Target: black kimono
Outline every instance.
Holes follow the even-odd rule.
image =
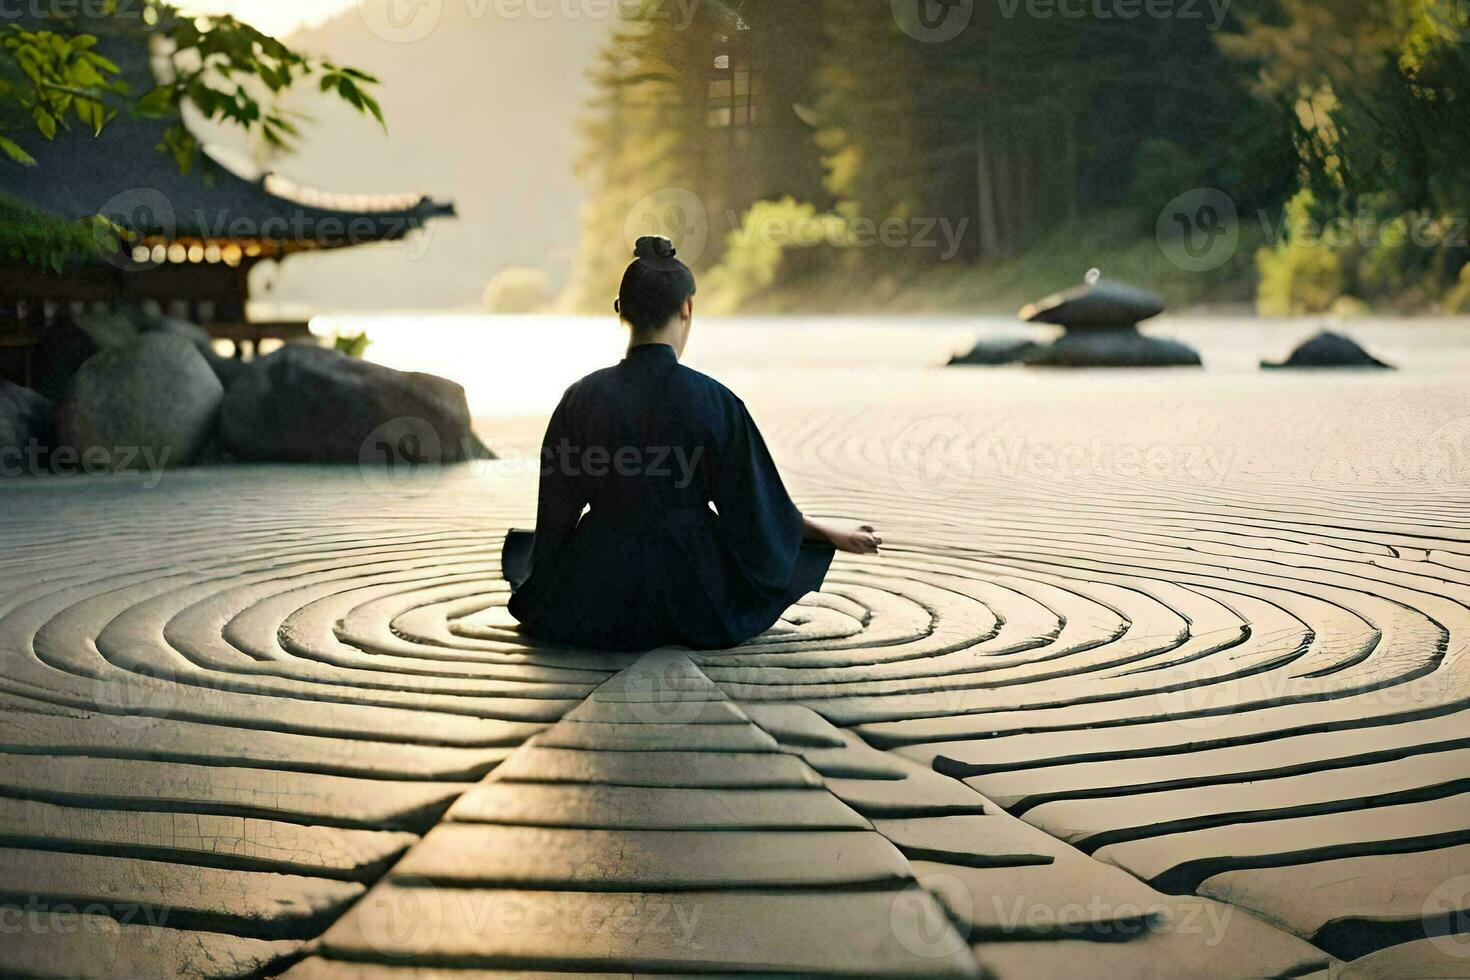
[[[535,544],[517,555],[514,540],[507,540],[502,569],[515,588],[508,608],[529,635],[608,650],[635,651],[671,645],[710,650],[734,646],[769,628],[794,601],[820,587],[834,554],[830,547],[803,546],[802,516],[790,499],[757,428],[740,399],[715,380],[679,364],[673,348],[665,345],[635,346],[620,364],[591,374],[569,388],[550,420],[543,446]]]

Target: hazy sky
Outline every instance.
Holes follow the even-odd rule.
[[[217,13],[233,14],[265,32],[277,36],[284,36],[295,30],[316,25],[343,11],[357,6],[359,0],[187,0],[180,5],[185,11],[196,14]]]

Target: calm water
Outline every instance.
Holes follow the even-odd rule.
[[[1345,330],[1400,371],[1275,372],[1258,370],[1260,359],[1278,360],[1324,324],[1320,320],[1162,319],[1147,332],[1185,340],[1202,352],[1205,369],[1053,371],[1018,368],[943,368],[949,357],[981,336],[1048,336],[1014,322],[955,317],[793,318],[701,319],[685,361],[729,384],[750,406],[779,455],[795,466],[803,457],[843,455],[864,461],[854,471],[882,475],[896,453],[938,454],[940,464],[1017,479],[1030,475],[1051,486],[1104,479],[1122,491],[1179,480],[1192,484],[1323,488],[1324,493],[1373,486],[1401,491],[1424,487],[1461,501],[1470,483],[1470,320],[1354,320]],[[544,421],[569,383],[622,357],[626,335],[611,319],[557,317],[389,316],[343,319],[343,330],[366,329],[374,341],[368,357],[398,368],[443,374],[465,384],[480,433],[504,459],[533,458],[538,454]],[[313,328],[329,334],[339,323],[323,317]],[[810,433],[827,432],[820,450]]]
[[[550,412],[565,387],[589,371],[620,359],[626,340],[624,331],[610,318],[446,315],[317,317],[312,330],[325,334],[366,330],[373,341],[368,358],[394,367],[443,375],[465,384],[476,417],[540,416]],[[896,385],[925,383],[912,373],[944,364],[953,353],[967,349],[979,336],[1049,336],[1055,333],[997,317],[865,317],[705,318],[698,321],[685,362],[724,378],[773,380],[795,385],[819,372],[898,372],[887,380]],[[1185,340],[1203,353],[1206,374],[1256,374],[1259,359],[1281,359],[1298,343],[1326,324],[1347,331],[1381,358],[1405,368],[1401,375],[1447,380],[1446,375],[1470,375],[1470,318],[1426,320],[1352,320],[1346,326],[1322,320],[1160,319],[1150,324],[1146,332]],[[1097,383],[1101,375],[1117,382],[1118,372],[1057,373],[1008,369],[966,369],[964,375],[1030,388],[1059,390]],[[1146,383],[1187,384],[1199,371],[1170,372]]]

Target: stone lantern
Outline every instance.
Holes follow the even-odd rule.
[[[1056,294],[1026,306],[1019,314],[1023,321],[1061,325],[1067,332],[1053,343],[1041,346],[1024,356],[1022,363],[1032,366],[1076,367],[1134,367],[1199,366],[1202,362],[1197,352],[1180,342],[1143,336],[1136,325],[1165,311],[1165,302],[1154,294],[1120,282],[1104,279],[1093,269],[1083,285]]]

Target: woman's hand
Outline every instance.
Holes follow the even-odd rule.
[[[873,525],[866,524],[850,524],[846,522],[837,523],[826,521],[817,521],[808,517],[804,517],[806,535],[808,540],[825,540],[838,550],[848,553],[860,555],[869,555],[878,554],[882,541]]]
[[[833,529],[828,538],[837,550],[853,554],[864,555],[878,554],[883,540],[877,535],[874,526],[864,524],[852,529]]]

